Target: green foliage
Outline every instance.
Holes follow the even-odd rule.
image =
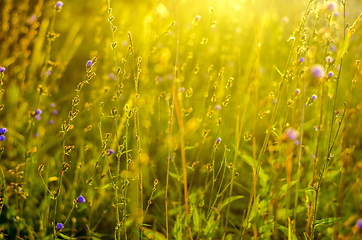
[[[358,239],[362,233],[356,223],[360,217],[362,158],[361,140],[362,120],[361,104],[362,74],[360,67],[362,30],[360,21],[362,5],[359,1],[321,0],[299,1],[269,0],[247,1],[186,1],[69,1],[65,2],[5,0],[1,2],[0,15],[0,224],[0,239],[293,239]]]

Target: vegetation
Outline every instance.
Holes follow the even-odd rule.
[[[0,77],[1,81],[0,114],[0,239],[294,239],[362,239],[361,175],[362,171],[362,97],[362,72],[360,68],[362,30],[360,22],[362,3],[357,1],[324,0],[294,1],[279,0],[187,1],[110,1],[86,1],[2,0],[0,4]]]

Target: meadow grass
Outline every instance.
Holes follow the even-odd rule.
[[[120,1],[83,1],[5,0],[0,2],[0,94],[0,239],[284,239],[362,239],[361,174],[362,91],[360,61],[362,49],[361,3],[357,1],[323,0],[290,1],[286,0]]]

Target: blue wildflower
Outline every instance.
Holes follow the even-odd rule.
[[[78,203],[82,203],[85,202],[85,198],[81,195],[80,195],[77,200]]]
[[[59,232],[61,230],[64,229],[64,225],[61,223],[57,223],[56,228]]]

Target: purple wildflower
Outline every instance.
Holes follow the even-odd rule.
[[[111,155],[114,153],[114,150],[110,149],[109,148],[108,154]]]
[[[39,115],[43,112],[42,111],[41,109],[37,109],[35,113],[35,115]]]
[[[296,94],[297,96],[300,92],[300,89],[296,89]]]
[[[311,98],[313,101],[317,99],[317,97],[314,93]]]
[[[361,230],[362,230],[362,218],[358,220],[357,219],[356,226],[357,228]]]
[[[182,86],[180,89],[181,92],[184,92],[185,90],[184,86],[183,88]]]
[[[61,230],[64,229],[64,225],[61,223],[57,223],[56,228],[59,232]]]
[[[331,70],[328,74],[328,77],[331,78],[332,78],[334,74],[333,73]]]
[[[295,139],[296,141],[299,136],[298,132],[296,132],[298,131],[292,128],[288,128],[286,131],[286,132],[285,136],[289,139],[293,141],[294,141]]]
[[[60,10],[62,8],[63,4],[63,2],[59,1],[56,3],[56,8]]]
[[[221,107],[218,103],[215,107],[216,110],[220,110],[221,108]]]
[[[218,145],[221,141],[221,138],[219,137],[216,142]]]
[[[82,203],[85,202],[85,198],[81,195],[80,195],[77,200],[78,203]]]
[[[53,119],[49,120],[49,124],[53,124],[55,122],[52,120]]]
[[[53,109],[55,107],[55,103],[51,103],[50,105]]]
[[[52,114],[55,115],[57,115],[58,112],[56,110],[52,110]]]
[[[321,65],[317,64],[311,67],[311,73],[315,78],[319,79],[323,77],[324,75],[324,71],[325,71],[323,66]]]
[[[93,60],[89,60],[86,65],[89,69],[91,67],[93,62],[91,61]]]
[[[1,135],[6,133],[7,131],[7,129],[2,127],[0,129],[0,133]]]
[[[35,133],[35,135],[34,135],[36,138],[39,137],[39,133]]]
[[[303,63],[304,62],[304,58],[302,57],[300,57],[299,60],[300,63]]]
[[[0,141],[5,141],[6,139],[5,135],[0,135]]]
[[[6,69],[4,67],[0,67],[0,71],[1,73],[5,72]]]
[[[39,121],[41,119],[40,115],[36,115],[35,118],[35,119]]]

